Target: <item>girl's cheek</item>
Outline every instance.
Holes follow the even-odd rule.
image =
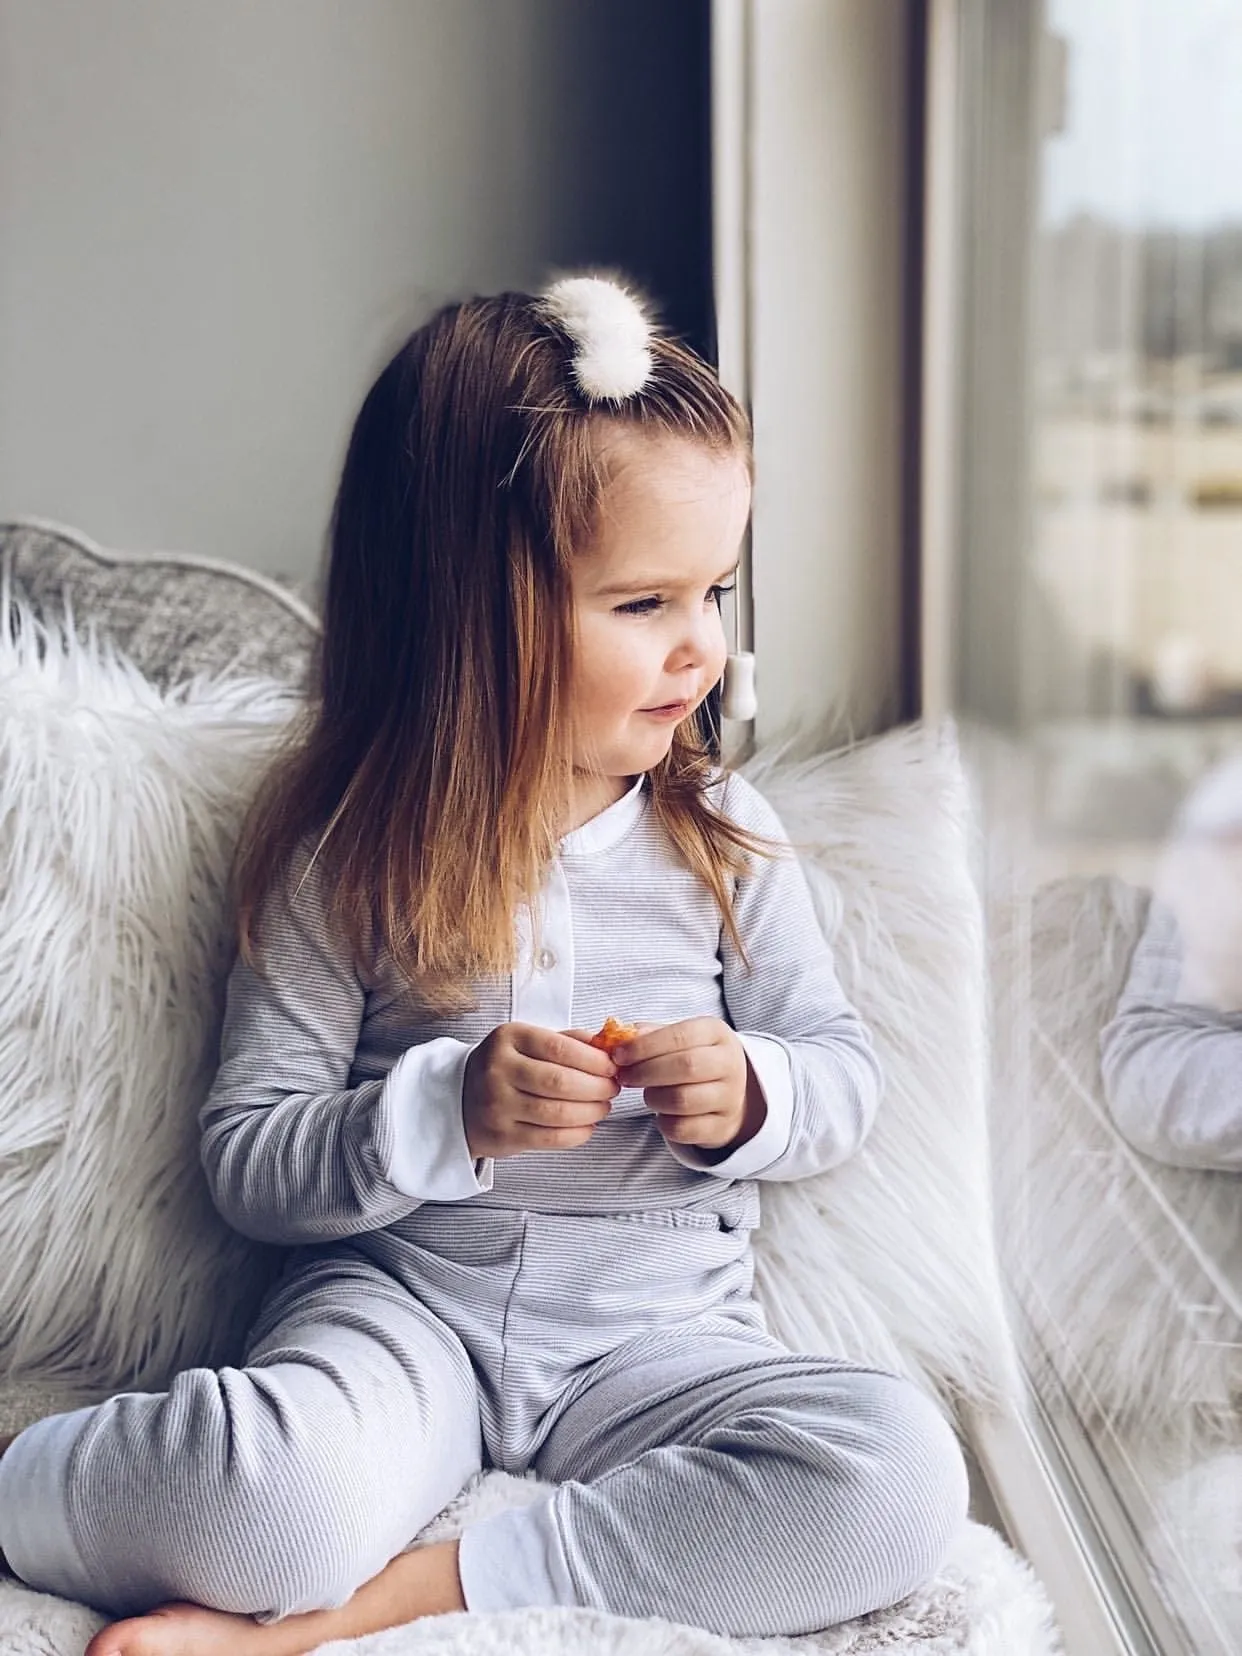
[[[714,684],[723,674],[727,660],[728,648],[721,628],[713,641],[713,645],[710,653],[708,671],[710,683]]]

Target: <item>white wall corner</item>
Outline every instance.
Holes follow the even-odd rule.
[[[859,735],[882,728],[895,716],[900,690],[904,222],[906,193],[906,7],[889,0],[764,0],[749,13],[748,368],[756,447],[753,614],[760,706],[756,737],[765,740],[797,728],[812,733],[845,724]]]

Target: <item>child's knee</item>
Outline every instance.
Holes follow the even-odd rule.
[[[77,1507],[88,1528],[85,1538],[102,1579],[118,1587],[120,1613],[133,1614],[168,1599],[187,1599],[217,1609],[275,1619],[298,1612],[339,1606],[388,1560],[383,1511],[363,1486],[364,1467],[339,1435],[261,1421],[264,1409],[245,1385],[245,1372],[199,1369],[177,1375],[163,1408],[142,1423],[114,1462],[117,1444],[92,1467],[90,1455],[78,1475],[102,1484],[97,1491],[79,1487]]]
[[[152,1583],[159,1582],[159,1591],[147,1594],[151,1603],[167,1599],[184,1599],[233,1613],[250,1615],[265,1623],[295,1614],[338,1607],[350,1598],[367,1576],[350,1568],[352,1551],[341,1542],[337,1530],[321,1520],[318,1530],[306,1523],[288,1524],[283,1531],[265,1530],[259,1522],[245,1522],[234,1534],[203,1534],[178,1554],[162,1560],[160,1569],[152,1572]]]
[[[886,1559],[893,1578],[883,1586],[892,1603],[934,1575],[966,1517],[969,1495],[964,1456],[954,1430],[930,1399],[909,1382],[887,1375],[859,1374],[856,1395],[857,1418],[866,1428],[866,1452],[855,1464],[860,1467],[858,1497],[864,1510],[858,1517],[867,1523],[877,1542],[877,1556]]]
[[[265,1620],[342,1605],[362,1582],[382,1568],[393,1548],[384,1546],[383,1515],[341,1458],[301,1445],[302,1451],[228,1476],[202,1504],[202,1515],[187,1573],[188,1596],[219,1608],[256,1615]]]

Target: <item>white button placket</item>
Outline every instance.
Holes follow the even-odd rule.
[[[533,924],[530,910],[522,910],[518,918],[519,955],[512,982],[511,1020],[554,1029],[568,1029],[572,1022],[574,974],[574,954],[571,899],[567,880],[559,860],[554,863],[540,895],[538,921]]]

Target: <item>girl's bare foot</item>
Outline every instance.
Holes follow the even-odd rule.
[[[277,1630],[282,1624],[261,1625],[252,1618],[209,1609],[190,1602],[175,1602],[160,1606],[145,1615],[113,1623],[94,1636],[83,1656],[249,1656],[252,1651],[274,1656],[281,1647],[263,1642],[263,1635]],[[301,1650],[306,1646],[293,1646],[284,1648]]]
[[[415,1548],[394,1558],[377,1577],[366,1583],[339,1609],[307,1612],[265,1625],[246,1615],[236,1615],[181,1601],[162,1605],[147,1614],[111,1624],[91,1639],[83,1656],[300,1656],[331,1640],[349,1638],[426,1616],[466,1610],[457,1568],[458,1542],[452,1541]]]

